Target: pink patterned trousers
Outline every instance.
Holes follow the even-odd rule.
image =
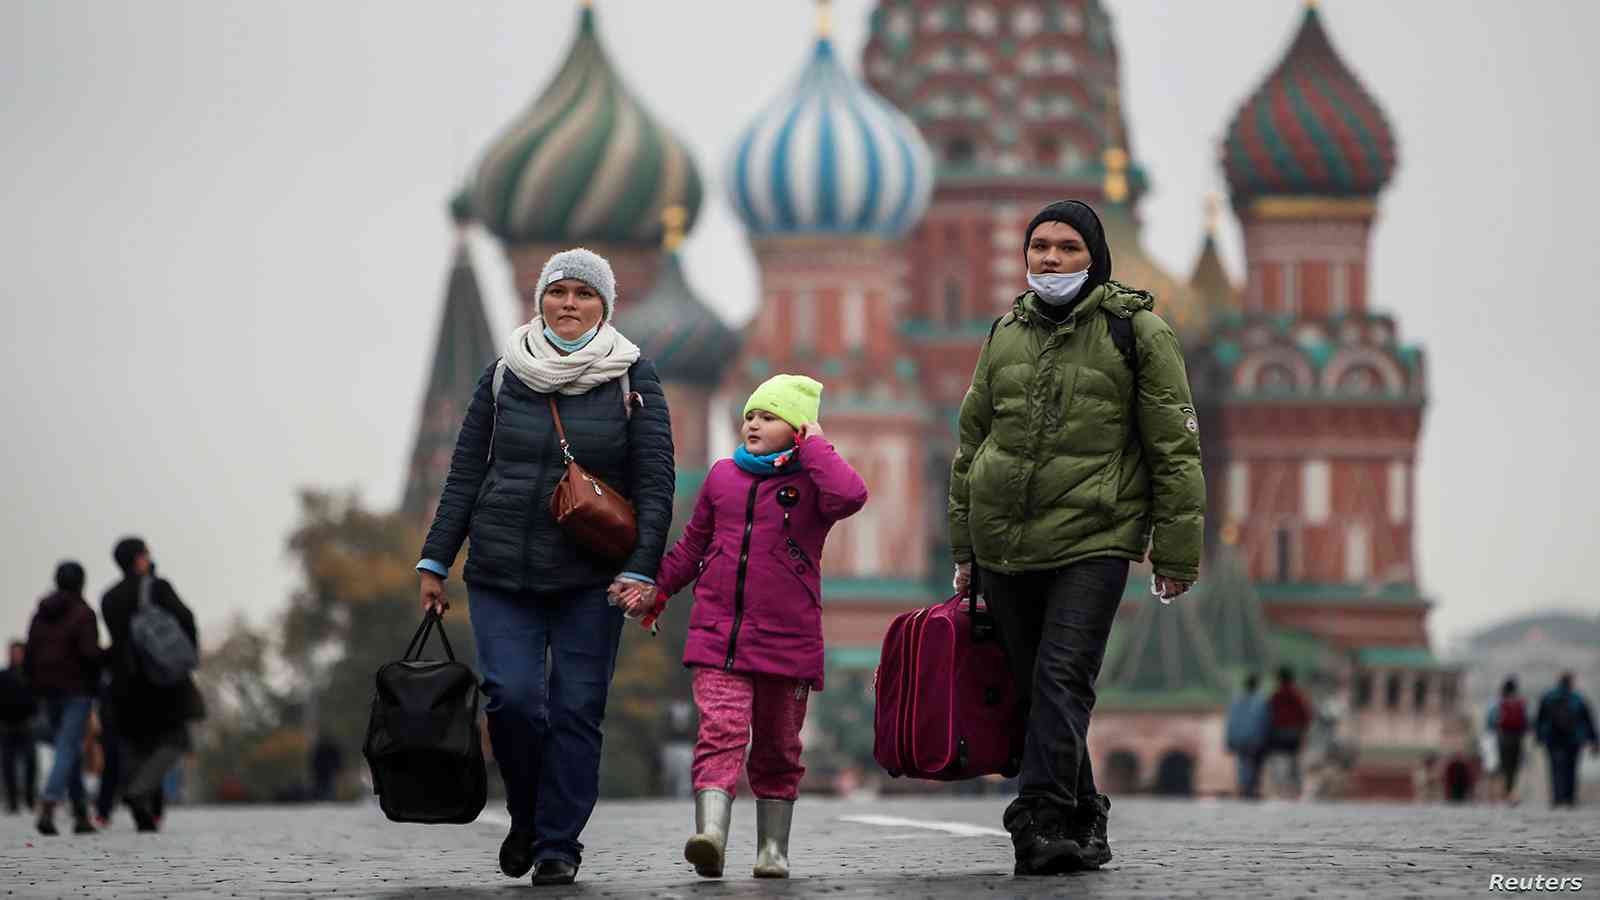
[[[753,794],[760,799],[796,800],[804,768],[800,762],[801,748],[800,734],[810,693],[807,681],[760,675],[738,675],[698,666],[693,675],[693,696],[701,716],[692,770],[695,791],[712,788],[734,795],[748,747],[748,776]]]

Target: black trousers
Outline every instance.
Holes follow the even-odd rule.
[[[0,726],[0,767],[2,771],[8,809],[14,811],[20,808],[31,809],[35,804],[38,788],[37,752],[34,745],[35,741],[30,727],[26,723],[16,726]]]
[[[1006,810],[1006,823],[1018,822],[1022,813],[1052,809],[1058,815],[1067,815],[1080,801],[1097,793],[1087,746],[1087,735],[1095,699],[1094,687],[1112,625],[1128,579],[1128,560],[1095,557],[1059,569],[1008,575],[984,570],[979,573],[979,588],[993,615],[1026,710],[1027,730],[1017,800]]]

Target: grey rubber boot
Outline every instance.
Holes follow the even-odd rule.
[[[753,872],[756,878],[789,878],[788,848],[794,805],[794,801],[761,799],[757,801],[757,857]]]
[[[695,794],[695,818],[696,834],[685,843],[684,858],[694,866],[697,874],[704,877],[721,877],[723,873],[726,847],[731,817],[733,799],[730,794],[717,789],[704,789]]]

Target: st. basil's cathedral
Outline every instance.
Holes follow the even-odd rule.
[[[572,44],[557,74],[487,147],[450,209],[461,231],[478,226],[496,238],[512,268],[522,322],[534,316],[539,268],[553,251],[583,244],[611,260],[622,294],[616,325],[656,361],[669,397],[676,453],[678,525],[686,518],[705,472],[727,444],[744,397],[773,372],[805,372],[823,380],[826,433],[868,482],[873,500],[829,538],[822,593],[831,684],[867,704],[881,639],[892,616],[948,595],[951,568],[944,515],[957,412],[986,333],[1024,287],[1020,234],[1037,208],[1067,197],[1089,200],[1104,218],[1118,279],[1156,294],[1158,312],[1181,335],[1201,423],[1208,496],[1207,562],[1197,591],[1168,606],[1152,601],[1147,570],[1135,567],[1100,678],[1090,749],[1104,790],[1224,795],[1234,788],[1233,760],[1223,750],[1223,711],[1245,674],[1292,666],[1320,709],[1311,753],[1323,794],[1408,798],[1417,760],[1462,741],[1456,672],[1433,657],[1413,555],[1414,474],[1426,395],[1424,355],[1368,291],[1369,240],[1382,191],[1396,168],[1396,139],[1378,103],[1336,52],[1316,3],[1308,4],[1282,58],[1236,111],[1219,153],[1244,243],[1244,285],[1231,284],[1209,225],[1191,274],[1170,274],[1142,250],[1138,203],[1148,184],[1123,116],[1113,22],[1099,0],[879,0],[857,80],[830,40],[825,3],[811,55],[736,141],[716,182],[744,224],[761,279],[758,312],[741,330],[728,326],[691,284],[677,249],[695,219],[707,186],[684,144],[631,94],[602,41],[597,11],[582,3]],[[407,514],[428,518],[446,475],[453,443],[479,375],[498,352],[464,243],[458,245],[402,503]]]

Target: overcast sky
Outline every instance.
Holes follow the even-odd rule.
[[[111,543],[129,530],[145,534],[168,576],[212,628],[240,612],[261,623],[282,607],[295,575],[284,548],[299,485],[356,489],[376,507],[398,502],[452,245],[445,201],[484,145],[550,78],[574,32],[576,1],[354,2],[5,0],[0,9],[0,161],[7,187],[0,218],[5,444],[0,535],[9,563],[0,602],[0,630],[18,634],[61,557],[84,560],[94,594],[114,580]],[[1551,606],[1595,610],[1597,441],[1600,254],[1585,215],[1600,199],[1594,34],[1600,33],[1600,3],[1322,2],[1332,39],[1385,109],[1398,134],[1400,163],[1375,232],[1370,298],[1429,352],[1431,396],[1420,453],[1417,568],[1440,640],[1522,611]],[[725,200],[722,170],[734,137],[801,66],[813,37],[813,7],[806,0],[598,0],[601,37],[642,101],[690,144],[710,188],[701,221],[686,245],[691,280],[734,322],[750,315],[758,286],[749,251]],[[1124,98],[1136,152],[1155,182],[1143,206],[1147,248],[1173,271],[1187,274],[1199,246],[1205,194],[1223,190],[1216,145],[1233,111],[1282,53],[1303,9],[1295,0],[1230,0],[1229,4],[1108,0],[1121,53]],[[497,332],[513,324],[507,270],[490,240],[473,244]],[[840,0],[836,14],[839,49],[857,70],[870,2]],[[1231,267],[1241,269],[1233,222],[1224,235]]]

